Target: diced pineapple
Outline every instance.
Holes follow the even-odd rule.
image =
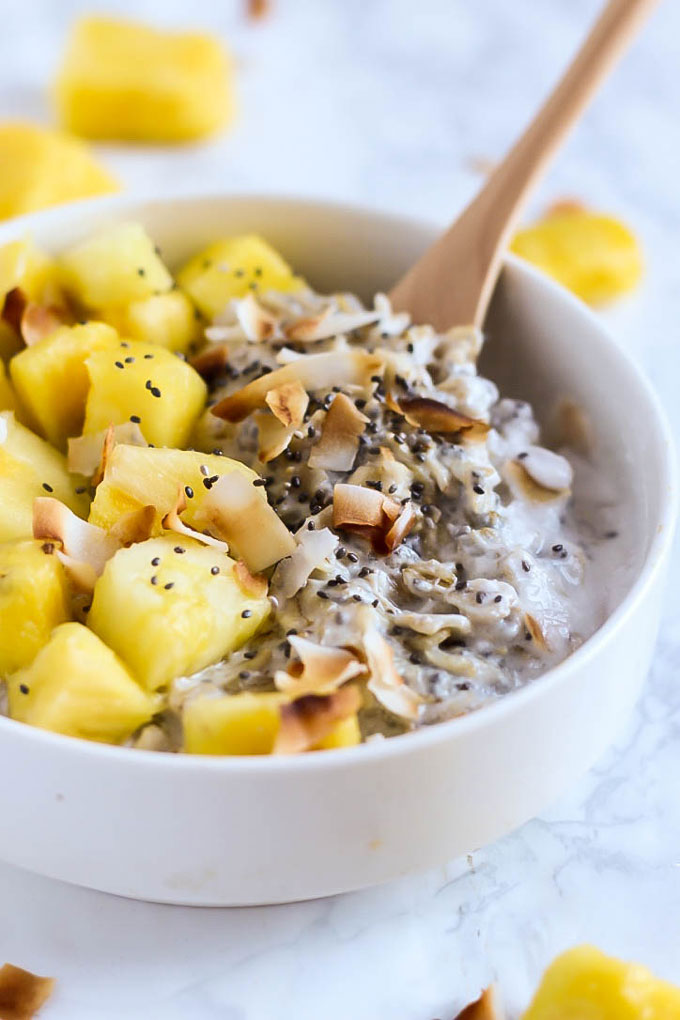
[[[62,281],[67,292],[92,309],[128,304],[168,290],[172,287],[172,277],[158,255],[151,239],[140,224],[132,222],[116,224],[62,253],[59,260]]]
[[[186,362],[164,348],[135,341],[124,341],[114,350],[101,350],[91,355],[86,362],[90,383],[85,412],[84,433],[90,433],[137,418],[145,440],[156,446],[179,447],[186,446],[194,423],[205,406],[207,387],[200,375]]]
[[[56,86],[57,107],[62,124],[74,133],[93,138],[166,142],[191,140],[214,133],[230,119],[233,113],[231,70],[226,53],[218,40],[208,35],[162,31],[140,23],[91,15],[76,24]]]
[[[63,299],[59,289],[55,263],[29,240],[24,239],[10,242],[0,247],[0,310],[3,309],[9,292],[19,289],[29,301],[46,304],[63,304]],[[24,343],[15,327],[5,319],[0,319],[0,358],[7,360],[24,347]]]
[[[81,141],[61,132],[23,122],[5,122],[0,127],[0,219],[18,215],[67,201],[117,190],[117,182],[94,158],[88,146]]]
[[[201,331],[194,307],[186,295],[178,289],[133,302],[126,306],[103,310],[102,317],[117,329],[120,335],[145,342],[161,346],[173,351],[186,353],[192,343],[199,338]]]
[[[680,1020],[680,989],[657,978],[646,968],[609,957],[592,946],[582,946],[567,951],[558,957],[545,972],[540,986],[522,1020]]]
[[[602,215],[577,206],[558,207],[542,219],[517,234],[510,247],[513,251],[538,267],[587,302],[596,305],[610,300],[633,289],[638,283],[642,275],[643,261],[638,241],[626,225],[610,216]]]
[[[70,327],[66,326],[16,355],[10,363],[11,378],[20,400],[38,430],[56,447],[65,450],[67,437],[80,435],[83,425],[86,399],[89,387],[89,378],[85,363],[93,352],[119,348],[120,341],[114,329],[105,323],[91,322]]]
[[[15,420],[12,412],[0,412],[0,541],[32,537],[33,499],[38,496],[53,495],[83,517],[87,511],[86,496],[75,491],[78,484],[67,472],[65,458],[47,443]]]
[[[163,516],[175,506],[179,488],[187,493],[187,508],[181,518],[191,526],[198,527],[197,513],[200,519],[200,509],[206,492],[205,479],[237,471],[253,482],[258,479],[258,475],[240,462],[221,456],[185,450],[146,448],[120,444],[115,446],[107,465],[104,478],[97,487],[89,518],[90,522],[106,529],[111,528],[125,513],[153,503],[157,509],[156,531],[160,532],[160,522]],[[257,490],[266,501],[264,487],[258,485]],[[139,426],[144,430],[144,422]]]
[[[195,256],[182,268],[177,277],[179,283],[190,296],[200,311],[210,320],[214,319],[232,299],[242,297],[250,291],[263,293],[272,290],[283,292],[294,292],[306,285],[301,278],[294,275],[288,264],[264,239],[256,235],[241,235],[215,242]]]
[[[207,755],[259,755],[272,753],[280,728],[280,707],[289,700],[289,696],[276,692],[243,692],[232,695],[200,695],[185,703],[183,713],[184,752]],[[355,714],[336,723],[331,732],[315,746],[313,751],[357,745],[361,739],[357,716]]]
[[[63,567],[48,545],[32,540],[0,543],[0,678],[30,664],[39,651],[47,642],[54,627],[70,619],[69,596]]]
[[[108,743],[119,743],[150,718],[158,708],[158,701],[143,690],[113,652],[90,630],[80,623],[68,622],[60,625],[53,632],[48,644],[38,653],[31,666],[14,673],[8,680],[9,708],[11,717],[34,726],[72,736]]]
[[[0,361],[0,411],[7,410],[16,411],[17,407],[15,394],[7,377],[6,370],[4,364]]]
[[[242,587],[232,559],[217,550],[175,535],[165,535],[119,550],[107,564],[96,584],[88,624],[128,665],[140,681],[151,691],[165,686],[177,677],[195,672],[227,655],[246,641],[267,617],[270,607],[266,594],[254,595]]]

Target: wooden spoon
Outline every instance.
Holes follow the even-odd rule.
[[[542,176],[550,160],[600,83],[658,0],[610,0],[566,72],[526,130],[496,169],[482,189],[448,230],[395,285],[390,295],[394,309],[409,311],[415,323],[430,323],[440,332],[458,324],[481,326],[501,267],[501,260],[530,191]]]

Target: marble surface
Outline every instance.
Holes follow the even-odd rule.
[[[680,627],[677,588],[672,584],[654,665],[642,701],[616,746],[550,810],[505,839],[445,868],[377,889],[324,901],[269,908],[231,910],[175,908],[130,902],[63,885],[0,865],[0,958],[58,978],[58,989],[42,1015],[48,1020],[217,1020],[348,1020],[446,1020],[484,984],[495,978],[515,1016],[552,955],[569,945],[590,941],[613,953],[642,960],[667,978],[680,980],[680,684]],[[194,0],[189,8],[175,0],[110,1],[105,6],[170,24],[192,23],[217,29],[230,41],[237,63],[241,115],[232,131],[214,144],[178,150],[104,148],[101,153],[129,187],[156,192],[183,186],[311,194],[356,200],[445,222],[479,184],[478,159],[497,159],[565,60],[597,7],[594,0],[419,0],[274,0],[274,14],[260,25],[245,22],[242,3]],[[638,294],[605,313],[621,342],[638,357],[653,378],[680,433],[677,242],[680,214],[677,191],[680,8],[669,1],[660,8],[634,51],[606,86],[542,188],[536,203],[574,194],[624,216],[644,240],[648,278]],[[44,90],[70,18],[83,6],[71,0],[0,1],[0,115],[49,116]]]

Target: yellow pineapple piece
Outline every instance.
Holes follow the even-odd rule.
[[[200,375],[186,362],[164,348],[136,341],[123,341],[116,348],[95,352],[87,359],[86,367],[90,382],[85,411],[84,434],[95,432],[136,418],[146,441],[156,446],[181,447],[187,445],[194,423],[205,406],[207,387]]]
[[[0,541],[32,537],[33,500],[38,496],[52,495],[63,502],[75,512],[83,516],[87,513],[87,500],[85,494],[77,492],[82,484],[67,472],[65,458],[46,442],[16,421],[12,412],[0,412]]]
[[[283,292],[295,292],[306,285],[303,279],[294,275],[288,264],[265,240],[256,235],[243,235],[227,238],[213,243],[191,259],[180,271],[177,276],[178,283],[189,295],[202,314],[211,321],[223,310],[231,299],[244,297],[248,292],[263,293],[272,290]]]
[[[0,543],[0,678],[30,664],[39,650],[48,642],[53,627],[70,619],[69,594],[63,568],[49,544],[29,540]]]
[[[90,322],[69,327],[62,327],[44,339],[17,354],[10,363],[10,373],[16,392],[32,423],[56,448],[65,449],[67,437],[80,435],[82,431],[86,399],[89,388],[89,378],[85,363],[94,352],[109,349],[118,351],[120,341],[114,329],[105,323]]]
[[[88,624],[128,665],[140,681],[151,691],[164,687],[177,677],[195,672],[227,655],[246,641],[266,618],[270,610],[265,585],[262,594],[253,594],[254,589],[244,587],[233,560],[220,551],[192,540],[169,534],[119,550],[107,564],[96,584]]]
[[[0,178],[0,219],[19,215],[64,202],[117,190],[117,183],[107,170],[96,161],[87,145],[67,134],[33,124],[18,122],[6,122],[0,125],[0,165],[4,169]]]
[[[68,735],[106,743],[120,743],[141,725],[150,719],[159,706],[158,701],[143,690],[117,657],[91,630],[76,621],[59,625],[30,666],[15,673],[8,680],[9,708],[11,717],[34,726]]]
[[[5,410],[11,410],[16,412],[17,407],[15,394],[7,377],[5,366],[0,360],[0,411]]]
[[[90,510],[89,522],[109,530],[126,512],[152,504],[157,507],[156,530],[159,534],[161,518],[175,506],[179,488],[187,493],[187,507],[181,518],[189,525],[200,529],[200,509],[207,490],[204,483],[205,479],[237,471],[253,482],[258,479],[258,475],[240,462],[221,456],[186,450],[147,448],[121,444],[115,446],[107,465],[104,478],[98,486]],[[258,487],[265,501],[266,497],[263,485]],[[144,421],[139,427],[144,430]]]
[[[172,351],[186,353],[192,343],[200,338],[201,330],[194,307],[186,295],[182,291],[175,289],[159,295],[153,295],[125,306],[102,310],[102,317],[117,329],[120,335],[133,339],[164,347]]]
[[[355,714],[337,722],[331,732],[316,745],[315,749],[321,750],[326,749],[332,749],[355,746],[361,743],[361,734],[360,727],[357,715]]]
[[[544,271],[585,301],[594,305],[606,302],[633,289],[640,282],[644,262],[638,241],[626,225],[612,217],[567,204],[557,207],[537,223],[517,233],[510,249]]]
[[[92,310],[127,304],[170,290],[174,281],[160,258],[151,239],[140,223],[126,222],[114,225],[62,253],[59,260],[61,278],[66,291]]]
[[[680,1020],[680,988],[658,979],[648,970],[640,965],[627,963],[607,956],[592,946],[582,946],[567,951],[558,957],[548,968],[532,1001],[522,1020]]]
[[[231,69],[225,50],[217,39],[203,34],[162,31],[140,23],[98,16],[83,17],[75,26],[56,85],[56,100],[61,124],[75,133],[89,138],[173,142],[195,139],[214,133],[230,119],[233,113]]]

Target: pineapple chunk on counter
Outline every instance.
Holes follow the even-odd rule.
[[[189,525],[200,529],[200,512],[203,498],[208,490],[209,480],[236,470],[252,482],[258,481],[258,475],[244,464],[226,457],[186,450],[147,448],[121,444],[115,446],[107,465],[104,478],[98,486],[90,510],[89,522],[109,530],[124,514],[147,505],[153,505],[157,508],[156,531],[160,533],[162,517],[175,507],[179,488],[187,495],[187,507],[181,518]],[[264,486],[256,486],[257,490],[266,502]],[[145,429],[143,420],[139,428]]]
[[[650,971],[640,965],[627,963],[607,956],[592,946],[582,946],[566,951],[549,966],[531,1003],[521,1020],[680,1020],[680,989],[655,977]]]
[[[0,541],[32,537],[33,503],[35,497],[51,495],[65,503],[73,511],[84,516],[87,511],[87,500],[84,493],[75,492],[80,486],[67,471],[65,458],[47,443],[15,420],[11,411],[0,412]]]
[[[118,184],[109,172],[97,162],[87,145],[65,133],[29,123],[12,121],[0,125],[0,164],[2,171],[0,178],[0,219],[19,215],[64,202],[117,190]]]
[[[183,714],[184,752],[206,755],[263,755],[272,753],[280,728],[280,709],[289,700],[289,696],[276,692],[242,692],[229,695],[200,695],[185,703]],[[335,723],[329,734],[315,745],[313,751],[359,745],[361,738],[357,714]]]
[[[251,291],[264,293],[270,290],[285,292],[295,292],[305,286],[304,279],[294,275],[288,263],[263,239],[256,235],[243,235],[228,238],[213,243],[192,258],[177,274],[178,283],[189,295],[199,310],[207,319],[212,320],[224,309],[230,300],[243,297]]]
[[[49,336],[18,353],[10,362],[10,375],[18,396],[29,417],[29,421],[55,446],[64,450],[68,436],[80,436],[84,419],[86,399],[90,383],[85,361],[96,351],[119,349],[120,341],[115,330],[107,324],[96,322],[61,327]]]
[[[203,409],[207,398],[207,387],[200,375],[186,362],[164,348],[135,341],[121,341],[115,349],[106,349],[95,352],[85,361],[90,383],[85,410],[84,433],[88,434],[132,420],[137,421],[146,441],[156,446],[181,447],[187,445],[193,426]]]
[[[229,654],[252,636],[269,614],[270,608],[264,584],[260,593],[243,585],[233,560],[220,551],[176,535],[167,534],[118,551],[108,563],[96,584],[88,624],[126,663],[148,690],[154,691],[169,684],[174,678],[195,672]]]
[[[231,68],[226,52],[218,40],[205,34],[162,31],[140,23],[98,16],[83,17],[75,26],[56,85],[57,110],[62,124],[75,133],[89,138],[165,142],[178,142],[200,138],[218,131],[233,115]]]
[[[41,728],[68,735],[106,743],[119,743],[152,717],[158,707],[158,700],[143,690],[114,653],[91,630],[79,623],[67,622],[58,626],[30,666],[15,673],[8,680],[9,709],[11,718]]]
[[[140,223],[126,222],[111,226],[62,253],[59,259],[61,278],[67,293],[92,310],[145,299],[155,294],[169,291],[172,286],[172,277],[160,258],[152,241]]]
[[[101,310],[101,317],[116,328],[121,336],[157,345],[176,352],[186,353],[192,344],[200,338],[201,330],[194,307],[186,294],[177,289],[165,293],[151,296],[131,303],[126,306]]]
[[[40,650],[47,642],[54,627],[70,619],[70,602],[64,569],[49,544],[29,540],[0,543],[0,678],[29,665]]]

